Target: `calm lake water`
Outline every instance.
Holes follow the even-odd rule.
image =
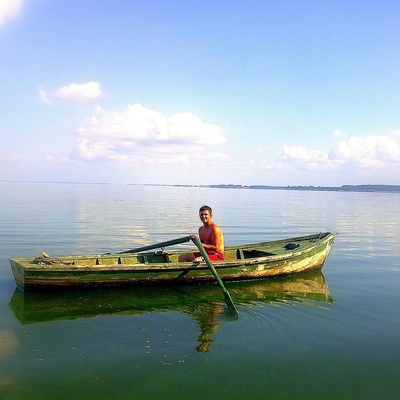
[[[1,400],[75,399],[256,399],[398,399],[400,394],[400,257],[400,194],[248,190],[146,186],[0,183],[0,396]],[[151,289],[100,290],[71,293],[20,293],[15,287],[8,261],[10,257],[39,255],[43,250],[52,255],[58,255],[120,251],[196,233],[199,226],[198,207],[209,204],[214,209],[214,219],[224,230],[226,245],[269,240],[325,231],[339,232],[322,272],[295,277],[256,282],[230,283],[226,286],[239,310],[239,320],[233,320],[224,306],[222,294],[216,285]]]

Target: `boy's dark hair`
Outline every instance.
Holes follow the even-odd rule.
[[[212,210],[211,207],[210,207],[206,205],[202,206],[199,210],[199,212],[208,210],[210,213],[211,214],[212,214]]]

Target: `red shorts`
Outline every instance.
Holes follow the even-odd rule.
[[[220,261],[224,260],[224,253],[220,251],[209,251],[211,252],[207,252],[207,254],[210,260],[215,261]],[[199,257],[201,257],[201,253],[200,252],[196,252],[194,253],[193,253],[196,258]]]

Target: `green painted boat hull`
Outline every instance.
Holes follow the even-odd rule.
[[[163,249],[155,251],[133,254],[128,252],[98,256],[94,255],[74,256],[62,256],[52,260],[52,265],[37,261],[36,257],[24,258],[14,258],[10,260],[13,275],[18,288],[23,291],[61,289],[111,287],[165,285],[178,284],[190,284],[216,281],[204,262],[196,263],[179,263],[177,260],[182,251],[175,250],[167,251]],[[225,261],[212,262],[222,281],[253,280],[295,274],[321,269],[329,253],[336,234],[327,232],[282,240],[225,247]]]

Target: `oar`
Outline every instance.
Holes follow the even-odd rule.
[[[145,246],[125,251],[116,253],[117,254],[133,253],[137,253],[143,251],[149,250],[157,248],[160,248],[173,245],[187,242],[191,240],[190,236],[186,236],[181,238],[180,238],[162,242],[156,244],[150,245]]]
[[[179,244],[187,242],[192,240],[199,250],[211,272],[214,277],[218,283],[224,295],[225,301],[231,313],[238,319],[238,313],[229,293],[225,287],[217,272],[213,266],[207,254],[198,237],[188,236],[180,238],[162,242],[133,249],[117,253],[115,254],[136,253],[148,250]]]
[[[200,253],[204,259],[212,274],[218,283],[224,295],[225,301],[232,315],[238,318],[238,313],[236,308],[229,293],[225,287],[216,270],[212,264],[201,242],[197,236],[191,238],[191,239],[198,249],[199,249]]]

